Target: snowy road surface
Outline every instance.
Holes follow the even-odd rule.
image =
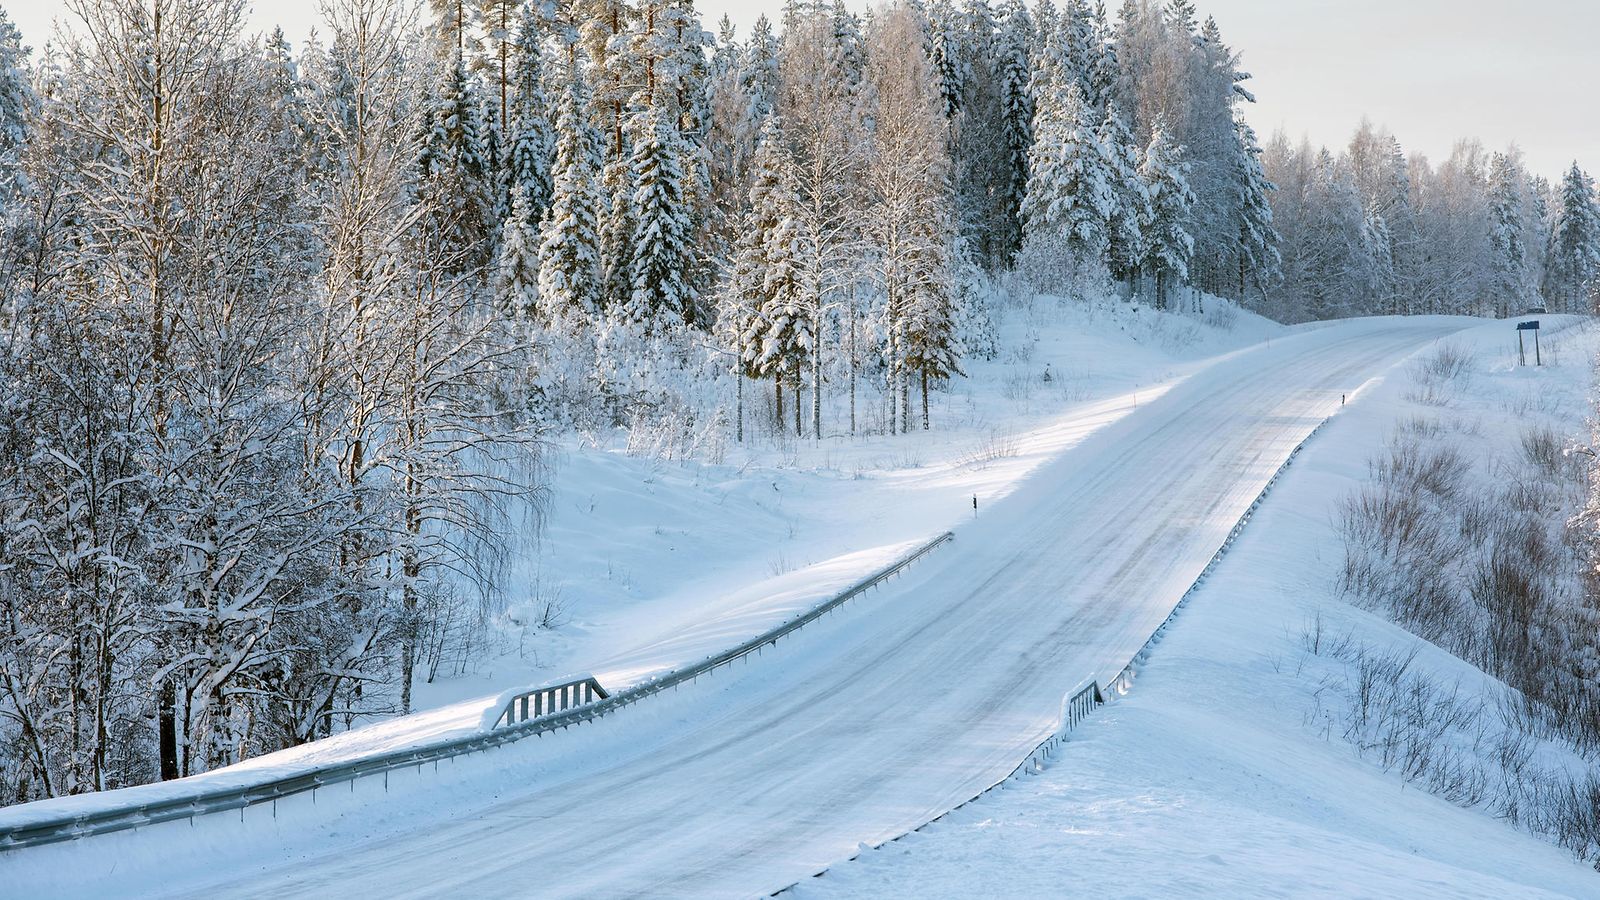
[[[1163,618],[1291,447],[1362,384],[1466,320],[1365,320],[1300,333],[1211,366],[1032,474],[1018,490],[957,531],[957,541],[892,586],[807,630],[758,662],[598,723],[379,785],[375,779],[323,789],[322,798],[287,801],[273,815],[257,810],[0,855],[0,881],[19,885],[19,896],[193,892],[196,896],[750,896],[775,890],[948,810],[1002,777],[1054,728],[1065,692],[1121,668]]]

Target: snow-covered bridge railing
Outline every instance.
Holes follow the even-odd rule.
[[[607,699],[610,695],[593,676],[587,677],[557,685],[541,687],[515,695],[508,700],[495,723],[495,727],[513,725]]]
[[[294,775],[234,786],[199,786],[180,795],[111,805],[82,812],[48,815],[13,826],[0,825],[0,852],[235,810],[268,803],[323,787],[476,753],[529,737],[564,729],[595,719],[669,688],[679,686],[756,653],[899,574],[934,549],[953,539],[947,531],[802,615],[722,653],[616,693],[608,693],[591,677],[513,694],[488,729],[466,736],[444,739],[411,748],[368,756],[351,762],[319,766]],[[563,701],[550,696],[559,691]]]

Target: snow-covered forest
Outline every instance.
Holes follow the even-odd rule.
[[[413,674],[494,598],[503,574],[505,529],[538,528],[552,435],[617,428],[694,448],[770,435],[897,434],[936,428],[928,397],[997,348],[986,299],[998,283],[1061,296],[1167,308],[1219,295],[1284,322],[1379,313],[1515,314],[1532,305],[1587,312],[1600,277],[1600,214],[1593,182],[1577,164],[1557,184],[1527,172],[1518,155],[1464,142],[1442,163],[1406,155],[1395,138],[1364,123],[1342,153],[1256,135],[1240,57],[1189,0],[1126,0],[1114,14],[1090,0],[899,0],[862,14],[842,2],[790,1],[780,22],[704,23],[689,0],[326,0],[322,28],[300,47],[243,29],[244,0],[72,0],[60,35],[21,35],[0,12],[0,803],[85,792],[193,774],[343,730],[367,715],[410,711]]]

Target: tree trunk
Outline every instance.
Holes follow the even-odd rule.
[[[813,439],[820,442],[822,438],[821,417],[821,391],[823,379],[822,343],[823,318],[819,299],[817,313],[815,318],[812,354],[812,419]]]
[[[854,295],[852,290],[850,310],[849,358],[849,394],[850,416],[850,432],[853,437],[856,433],[857,429],[856,391],[857,387],[857,356],[856,345],[857,319],[854,302]]]
[[[922,424],[924,432],[930,430],[929,403],[929,379],[927,371],[923,370],[920,377],[921,385],[922,413]]]
[[[786,424],[785,423],[781,377],[774,377],[774,381],[776,424],[778,430],[781,434]]]
[[[736,370],[736,411],[737,415],[736,430],[736,439],[738,443],[744,443],[744,385],[745,379],[742,372]]]
[[[159,688],[158,727],[160,766],[160,776],[162,780],[172,780],[180,777],[178,751],[175,685],[170,677],[163,680]]]
[[[908,372],[902,372],[899,379],[901,416],[900,429],[902,434],[909,433],[910,413],[909,401],[910,397],[910,378]]]

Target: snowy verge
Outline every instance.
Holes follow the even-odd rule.
[[[713,627],[705,634],[640,649],[632,654],[634,682],[601,701],[504,728],[495,727],[507,704],[517,695],[552,683],[507,692],[481,714],[476,728],[466,728],[464,718],[429,740],[360,753],[320,765],[296,765],[288,753],[271,754],[275,765],[237,766],[176,781],[13,806],[0,811],[0,849],[72,839],[271,802],[317,788],[484,750],[548,731],[586,722],[727,665],[776,642],[896,575],[954,537],[948,532],[896,554],[893,560],[816,605],[812,596],[819,578],[824,583],[877,554],[858,554],[809,578],[787,578],[800,587],[778,594],[779,604],[764,596],[734,608],[735,613],[755,608],[763,618],[784,612],[787,604],[804,603],[801,612],[733,647],[706,655],[697,662],[677,669],[662,663],[708,640],[719,640],[727,631]],[[555,684],[594,678],[592,673],[566,675]],[[748,617],[734,616],[736,627],[749,625]],[[657,672],[639,681],[639,672]],[[640,667],[639,660],[655,662]]]

